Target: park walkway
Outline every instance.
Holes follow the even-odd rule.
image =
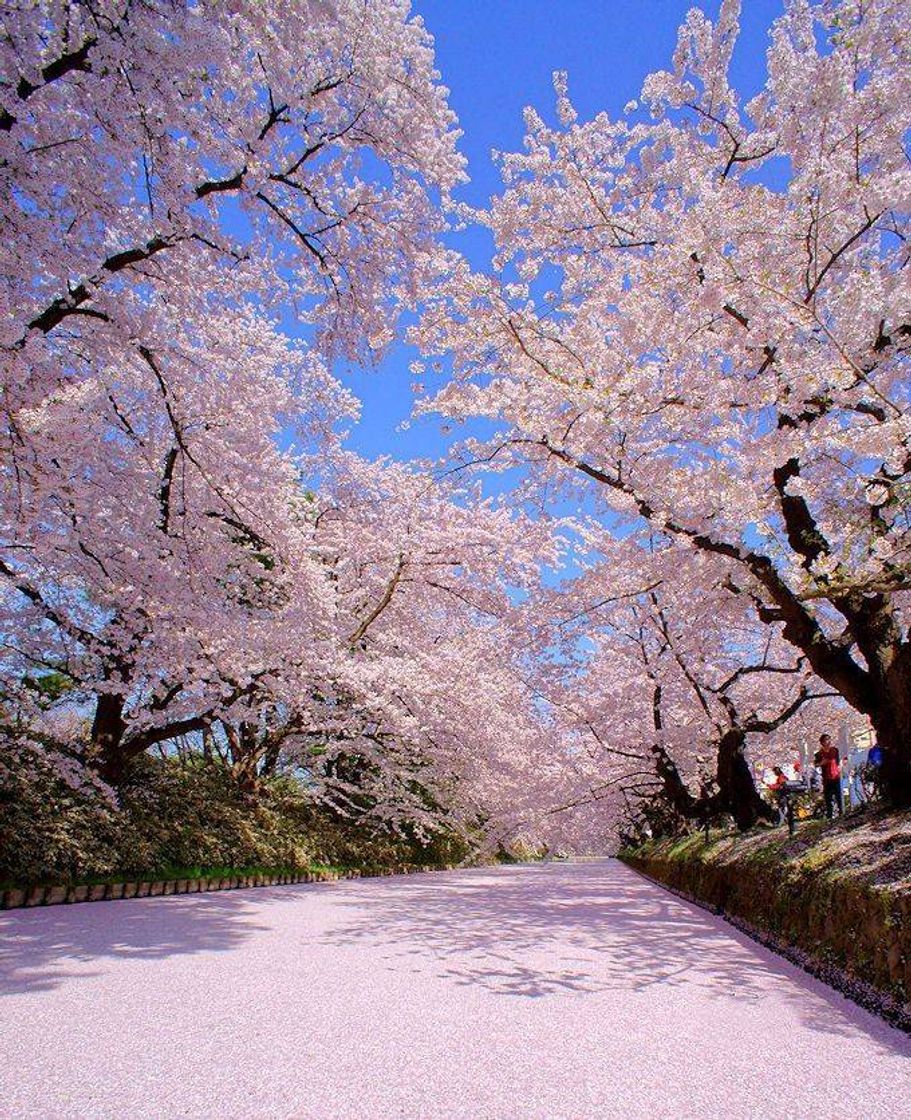
[[[894,1117],[905,1112],[911,1080],[911,1041],[715,918],[650,884],[617,862],[604,860],[83,905],[0,914],[0,1117],[10,1118],[325,1118],[591,1118]]]

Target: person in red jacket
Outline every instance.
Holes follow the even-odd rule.
[[[823,734],[820,738],[820,748],[815,754],[814,761],[821,771],[827,818],[832,820],[837,806],[839,816],[843,815],[843,806],[841,780],[841,763],[839,750],[832,742],[831,735]]]
[[[781,823],[785,818],[787,806],[785,789],[786,789],[788,779],[781,766],[773,766],[773,773],[774,776],[772,780],[766,783],[773,796],[778,813],[778,823]]]
[[[787,777],[783,770],[780,766],[773,766],[773,779],[768,784],[769,788],[775,793],[780,793],[784,788],[787,783]]]

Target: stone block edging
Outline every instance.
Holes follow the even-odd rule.
[[[339,871],[319,870],[271,875],[257,874],[207,878],[170,880],[142,880],[90,885],[51,885],[5,889],[0,896],[0,911],[41,906],[164,896],[169,895],[314,883],[450,870],[455,869],[455,865],[428,866],[418,865],[399,865],[393,868],[379,867]]]

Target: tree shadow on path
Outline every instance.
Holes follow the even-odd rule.
[[[811,1029],[848,1038],[872,1035],[887,1051],[911,1055],[911,1040],[716,917],[667,893],[613,860],[593,863],[496,868],[418,880],[390,881],[368,895],[363,885],[348,884],[338,903],[359,909],[356,919],[326,934],[331,944],[348,945],[365,942],[382,946],[392,969],[433,972],[452,983],[481,987],[503,996],[537,998],[563,993],[641,992],[658,985],[687,988],[695,1001],[708,999],[756,1002],[775,994]]]
[[[367,969],[377,965],[398,973],[431,974],[450,984],[487,990],[499,996],[537,1000],[559,995],[582,999],[610,992],[678,991],[695,1002],[726,1001],[756,1003],[773,995],[811,1029],[844,1038],[872,1038],[885,1053],[911,1054],[911,1040],[710,914],[667,893],[614,861],[496,868],[423,876],[45,908],[0,914],[0,993],[45,991],[65,981],[103,974],[106,960],[165,960],[177,955],[231,952],[262,931],[293,938],[300,946],[300,969],[314,967],[307,945],[362,947]]]
[[[130,900],[43,908],[0,914],[0,994],[48,990],[66,979],[99,975],[101,958],[140,959],[164,959],[179,954],[231,951],[262,926],[257,924],[255,910],[250,906],[252,891]],[[266,893],[274,898],[277,890]]]

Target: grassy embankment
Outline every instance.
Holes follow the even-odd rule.
[[[71,785],[34,756],[15,766],[0,767],[0,890],[45,885],[67,885],[285,875],[318,872],[448,866],[470,858],[472,849],[461,836],[441,830],[424,842],[408,827],[397,833],[369,818],[349,820],[315,802],[298,780],[283,778],[264,783],[255,796],[242,793],[226,767],[201,761],[188,765],[172,760],[144,759],[115,797],[88,781]]]

